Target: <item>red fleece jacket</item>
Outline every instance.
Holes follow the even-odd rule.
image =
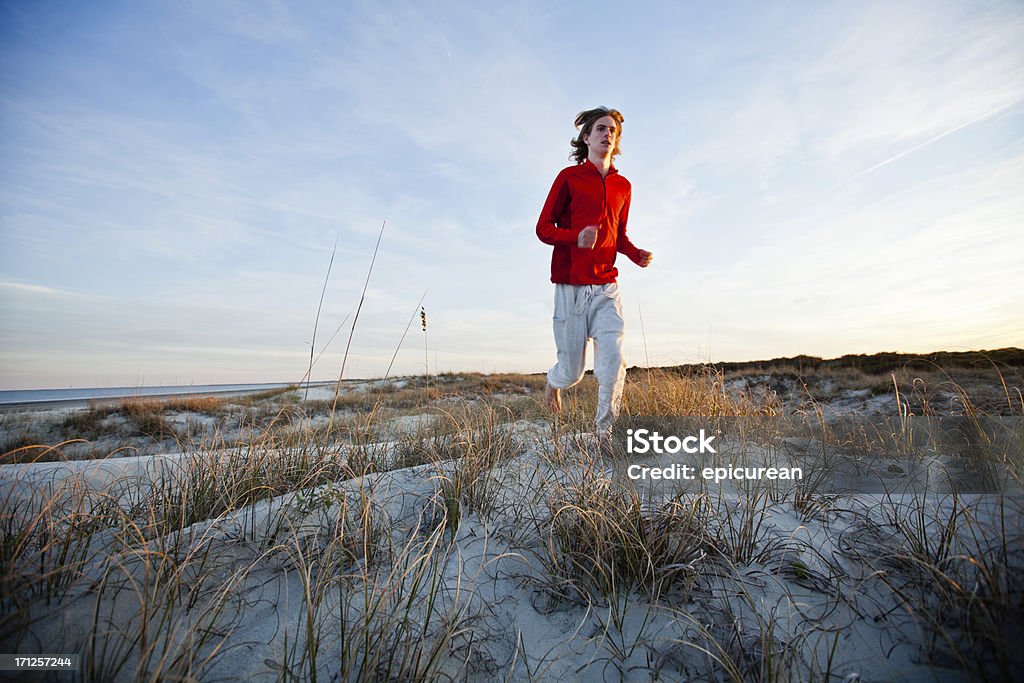
[[[551,264],[551,282],[558,284],[587,285],[615,282],[618,272],[614,265],[617,253],[621,253],[638,264],[641,251],[627,238],[626,229],[631,196],[631,184],[612,166],[604,178],[597,167],[589,161],[563,169],[555,179],[541,213],[536,230],[541,241],[554,247]],[[577,246],[579,233],[588,225],[598,225],[597,241],[593,249],[582,249]]]

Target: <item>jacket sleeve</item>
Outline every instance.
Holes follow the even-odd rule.
[[[561,227],[558,223],[567,210],[570,200],[568,183],[564,174],[558,174],[550,190],[537,223],[536,232],[539,239],[546,244],[557,246],[576,246],[581,228],[571,228]]]
[[[616,245],[617,251],[639,265],[641,250],[633,244],[627,235],[627,224],[631,198],[631,191],[625,201],[619,217]]]

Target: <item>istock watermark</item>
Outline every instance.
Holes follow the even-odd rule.
[[[800,490],[802,496],[828,494],[1014,493],[1024,491],[1024,431],[1019,420],[998,417],[928,416],[890,416],[846,417],[824,423],[810,414],[758,416],[620,416],[613,428],[611,447],[601,458],[615,480],[643,484],[643,489],[662,496],[674,491],[702,491],[708,484],[743,493],[761,481],[779,496]]]
[[[735,467],[731,465],[725,467],[707,467],[699,469],[700,478],[717,483],[728,480],[803,480],[803,469],[799,467]],[[698,467],[676,464],[660,467],[632,464],[627,467],[627,476],[634,480],[693,480],[697,479]]]
[[[674,435],[663,437],[659,432],[646,429],[631,429],[626,429],[626,453],[631,454],[676,454],[682,452],[690,454],[703,453],[718,453],[712,445],[715,435],[708,436],[703,428],[699,430],[699,435],[689,435],[682,438]]]
[[[803,470],[799,467],[735,467],[731,464],[724,467],[702,467],[675,463],[668,466],[661,467],[632,464],[627,467],[627,476],[634,480],[648,479],[657,480],[695,480],[699,471],[701,478],[718,483],[727,480],[749,480],[770,479],[797,480],[803,478]],[[659,431],[643,428],[627,428],[626,433],[626,454],[633,455],[715,454],[719,453],[713,445],[716,435],[709,435],[703,427],[695,434],[684,436],[671,435],[663,436]]]

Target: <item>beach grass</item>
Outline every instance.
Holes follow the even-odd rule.
[[[772,383],[705,368],[691,373],[634,371],[626,382],[624,418],[657,415],[707,420],[730,430],[731,457],[751,462],[790,451],[822,468],[794,486],[764,481],[722,486],[703,480],[683,489],[645,488],[618,475],[620,462],[597,449],[591,433],[597,390],[592,378],[564,394],[565,412],[555,420],[542,409],[543,376],[442,374],[348,387],[335,402],[300,401],[293,390],[247,402],[230,399],[132,403],[93,408],[49,426],[101,440],[104,428],[171,447],[145,458],[118,450],[94,461],[63,457],[67,444],[20,444],[0,470],[0,647],[9,652],[72,652],[82,655],[81,680],[207,680],[236,675],[263,680],[604,680],[813,681],[895,676],[898,670],[952,680],[1012,680],[1024,662],[1009,636],[1024,623],[1024,499],[1021,495],[1022,404],[1016,379],[1003,377],[975,404],[970,390],[949,376],[905,383],[890,376],[891,394],[855,376],[853,386],[815,397],[813,381],[789,396]],[[829,489],[826,475],[866,468],[869,455],[899,468],[935,461],[950,444],[924,426],[952,416],[972,431],[961,454],[991,494],[941,490],[844,493]],[[866,390],[865,397],[891,397],[889,429],[867,430],[857,416],[829,414],[835,399]],[[214,426],[194,433],[171,420],[184,412],[207,417]]]

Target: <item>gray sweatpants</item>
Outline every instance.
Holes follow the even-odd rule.
[[[578,285],[556,284],[554,306],[553,326],[557,352],[557,363],[548,371],[547,380],[552,387],[562,389],[576,385],[584,375],[587,343],[590,338],[594,339],[595,373],[599,386],[596,426],[599,433],[609,432],[620,408],[625,376],[625,367],[622,355],[622,344],[624,336],[624,322],[618,284],[611,283],[604,285]]]

